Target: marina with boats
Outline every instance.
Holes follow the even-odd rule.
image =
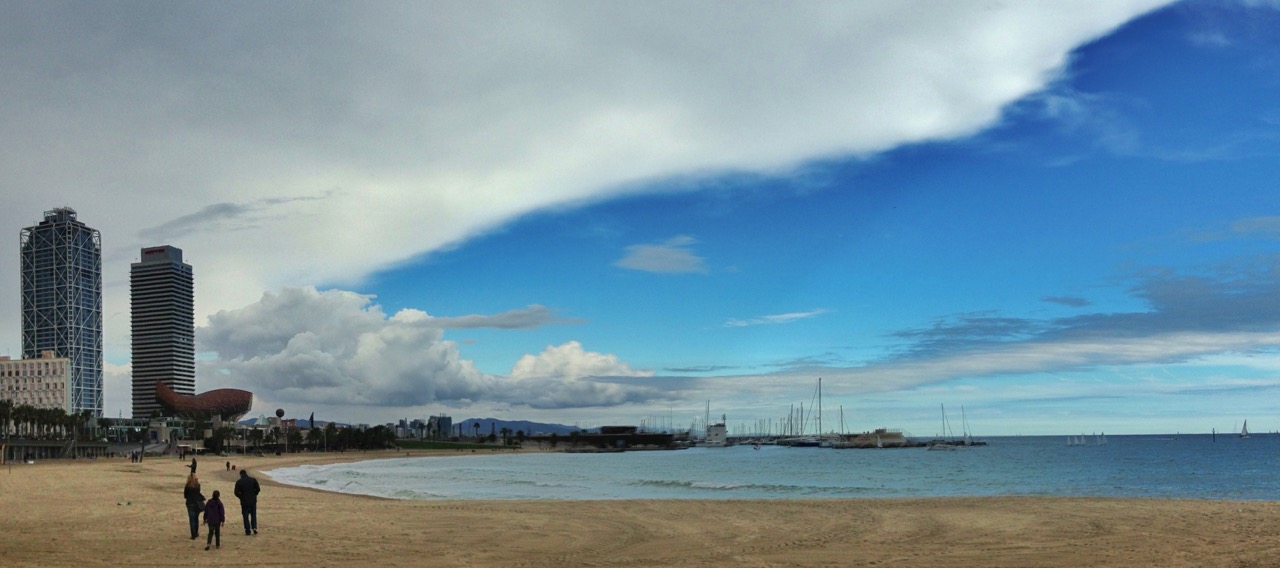
[[[839,429],[828,429],[823,426],[822,381],[819,377],[813,400],[807,410],[803,404],[792,406],[786,417],[779,422],[780,433],[773,433],[773,424],[759,424],[755,431],[732,436],[727,428],[727,417],[722,414],[718,422],[711,422],[709,400],[705,419],[701,427],[695,422],[683,436],[678,436],[673,442],[675,447],[725,447],[739,445],[749,445],[758,449],[762,446],[809,447],[840,449],[889,449],[910,448],[951,449],[986,445],[985,441],[972,439],[962,406],[961,435],[954,436],[943,406],[941,437],[925,440],[916,438],[901,430],[882,427],[857,433],[846,432],[843,408],[839,409]],[[696,434],[701,429],[703,436]]]

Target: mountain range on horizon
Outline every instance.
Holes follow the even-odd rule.
[[[503,428],[508,428],[513,432],[522,431],[529,435],[536,434],[551,434],[566,435],[575,431],[585,431],[591,429],[555,423],[544,423],[522,420],[503,420],[492,418],[468,418],[453,425],[454,434],[458,432],[460,427],[463,436],[472,435],[477,431],[482,435],[487,435],[492,432],[496,434],[501,432]],[[310,429],[312,425],[310,419],[301,418],[296,420],[296,427],[302,429]],[[257,422],[257,418],[240,420],[239,425],[250,426]],[[332,421],[316,420],[315,424],[320,427],[324,427]],[[336,424],[349,427],[350,423],[333,421]]]

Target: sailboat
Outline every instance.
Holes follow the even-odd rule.
[[[987,445],[987,442],[978,440],[973,440],[967,422],[964,406],[961,406],[962,412],[963,446],[983,446]]]
[[[946,415],[944,404],[940,404],[942,415],[942,426],[941,437],[930,441],[926,450],[931,450],[954,451],[957,447],[957,443],[950,438],[950,427]]]
[[[1240,438],[1249,438],[1249,435],[1247,427],[1247,418],[1244,422],[1242,429],[1239,435]]]

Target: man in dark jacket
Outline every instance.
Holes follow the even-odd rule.
[[[242,469],[240,473],[240,478],[234,485],[234,495],[239,499],[244,523],[245,535],[257,534],[256,502],[260,489],[258,481],[247,474],[247,471]]]

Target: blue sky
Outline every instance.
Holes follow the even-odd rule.
[[[4,121],[7,231],[33,224],[44,209],[67,204],[105,235],[108,403],[128,414],[128,334],[126,267],[139,248],[164,243],[183,248],[197,275],[199,389],[235,386],[256,392],[256,413],[282,406],[297,414],[369,423],[438,413],[598,425],[660,418],[683,426],[710,410],[738,426],[779,420],[823,383],[824,427],[859,431],[886,425],[926,437],[937,433],[941,403],[983,435],[1229,431],[1248,418],[1254,431],[1280,430],[1274,396],[1280,383],[1280,191],[1280,7],[1272,3],[1027,3],[986,11],[981,4],[811,3],[800,9],[726,3],[624,7],[550,2],[535,4],[391,4],[385,14],[314,4],[292,34],[274,35],[272,25],[294,21],[287,11],[258,6],[252,15],[206,6],[133,6],[108,13],[104,32],[74,33],[104,18],[13,3],[17,24],[0,25],[1,67],[22,80]],[[0,345],[18,350],[15,307],[1,314]],[[61,56],[40,50],[41,41],[73,42]]]

